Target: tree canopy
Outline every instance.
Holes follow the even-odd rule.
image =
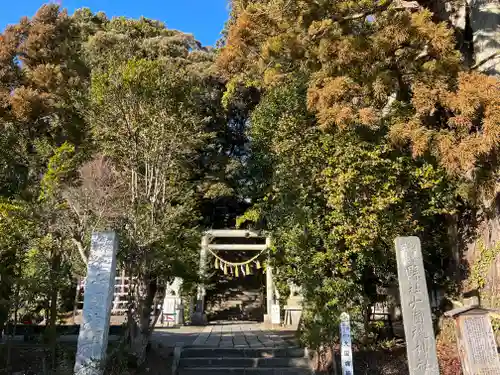
[[[396,277],[393,241],[397,235],[418,235],[423,241],[427,277],[431,287],[446,289],[451,295],[457,291],[455,263],[449,223],[467,204],[483,205],[480,199],[495,189],[499,86],[498,78],[469,70],[456,47],[455,32],[448,23],[439,21],[423,4],[401,1],[359,2],[337,1],[322,2],[273,0],[253,1],[235,1],[226,30],[225,43],[216,62],[220,72],[228,79],[226,103],[238,90],[252,88],[260,92],[261,99],[251,114],[249,125],[252,152],[249,173],[257,177],[253,207],[239,220],[240,225],[251,225],[270,230],[274,237],[275,259],[282,281],[292,280],[304,286],[310,311],[306,314],[306,333],[316,332],[315,340],[333,340],[338,330],[330,322],[345,308],[364,316],[383,290],[394,284]]]
[[[161,21],[108,16],[81,8],[71,15],[54,4],[42,6],[32,18],[24,18],[0,33],[0,328],[23,313],[44,313],[51,330],[52,353],[55,358],[55,326],[64,297],[79,276],[83,278],[93,230],[115,229],[120,237],[119,265],[134,279],[128,314],[128,346],[139,362],[143,362],[161,290],[174,276],[181,276],[191,287],[199,281],[197,248],[203,229],[245,227],[267,230],[273,238],[270,262],[277,267],[278,286],[285,298],[290,281],[302,286],[306,302],[301,335],[314,348],[337,341],[339,312],[349,310],[366,340],[370,337],[369,309],[397,280],[393,239],[400,235],[418,235],[422,240],[428,285],[455,297],[460,291],[460,261],[452,231],[470,234],[469,212],[490,210],[497,197],[498,156],[500,140],[500,85],[498,77],[480,72],[481,62],[473,63],[457,41],[468,37],[434,11],[438,2],[391,0],[370,1],[270,0],[232,0],[230,16],[216,48],[202,46],[193,36],[166,27]]]

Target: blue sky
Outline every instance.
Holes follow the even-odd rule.
[[[192,34],[205,45],[214,45],[220,34],[228,15],[228,0],[63,0],[57,1],[50,1],[59,3],[71,13],[76,9],[83,7],[89,7],[93,12],[103,11],[109,16],[124,16],[134,18],[142,16],[163,21],[170,28],[176,29]],[[40,6],[49,0],[0,0],[1,9],[0,14],[0,30],[3,31],[6,25],[18,22],[22,16],[32,16]]]

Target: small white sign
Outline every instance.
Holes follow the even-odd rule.
[[[342,375],[354,375],[351,342],[350,319],[349,315],[346,313],[342,313],[340,317],[341,321],[340,326],[341,352]]]
[[[281,323],[280,308],[279,304],[273,304],[271,307],[271,323],[274,324],[279,324]]]
[[[176,322],[176,317],[177,302],[177,297],[171,296],[167,296],[164,300],[162,315],[162,323],[167,323],[167,324]]]
[[[173,315],[166,315],[165,317],[165,321],[169,323],[171,323],[169,322],[175,323],[175,316]]]
[[[176,313],[176,302],[177,298],[175,297],[166,297],[164,300],[163,309],[163,313],[166,314],[172,314],[172,315]]]

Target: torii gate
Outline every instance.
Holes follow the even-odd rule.
[[[224,250],[247,251],[258,251],[262,252],[270,248],[271,242],[270,236],[264,236],[257,232],[248,230],[207,230],[202,238],[200,252],[199,274],[202,281],[198,286],[196,308],[191,318],[192,324],[199,325],[207,323],[205,311],[205,300],[206,290],[203,281],[207,276],[206,272],[207,268],[207,252],[211,250]],[[271,320],[271,306],[275,303],[277,292],[276,294],[273,278],[273,271],[268,261],[266,268],[266,313],[263,320],[267,322]],[[218,244],[210,243],[216,238],[265,238],[265,244]]]

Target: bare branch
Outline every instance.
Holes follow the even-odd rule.
[[[428,45],[425,45],[424,49],[422,50],[416,58],[416,60],[419,60],[424,58],[428,56],[429,54],[429,50]]]
[[[388,116],[389,115],[392,108],[393,103],[396,101],[397,94],[395,92],[388,97],[388,100],[386,104],[382,110],[382,117],[384,118]]]
[[[82,261],[83,261],[86,266],[88,263],[88,259],[85,253],[85,251],[83,245],[80,241],[73,237],[71,240],[75,244],[77,248]]]
[[[488,62],[494,59],[499,56],[500,56],[500,51],[498,51],[496,52],[475,64],[469,69],[474,70],[476,70]]]
[[[364,12],[354,14],[349,16],[341,17],[333,17],[334,21],[342,22],[344,21],[348,21],[366,18],[368,16],[387,10],[391,5],[396,4],[394,10],[416,10],[421,8],[417,1],[402,1],[404,0],[397,1],[393,0],[389,0],[384,4]]]

